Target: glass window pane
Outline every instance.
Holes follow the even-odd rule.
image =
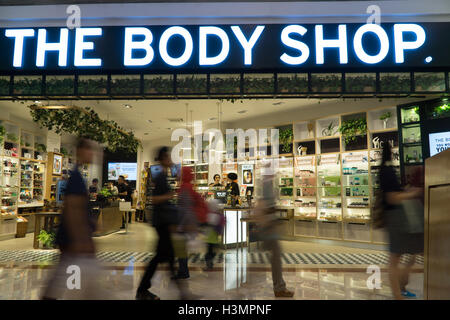
[[[380,92],[410,92],[411,90],[410,73],[380,73]]]
[[[169,74],[167,75],[144,75],[144,94],[173,94],[174,89],[173,86],[173,75]]]
[[[266,94],[270,94],[274,93],[274,78],[273,74],[245,74],[244,77],[244,93],[253,93]]]
[[[111,95],[140,95],[140,75],[112,75],[111,78]]]
[[[78,79],[78,95],[107,95],[107,75],[90,75],[88,76],[80,75]]]
[[[74,93],[74,76],[47,76],[46,79],[46,93],[49,95],[73,95]]]
[[[346,92],[376,92],[376,74],[368,73],[346,73],[345,76]]]
[[[308,92],[308,74],[304,73],[297,73],[293,74],[277,74],[278,90],[279,93],[293,93]]]
[[[13,94],[16,95],[41,95],[42,89],[42,76],[15,76],[14,79],[14,83]]]
[[[193,93],[206,94],[207,90],[207,78],[206,74],[178,74],[177,77],[177,93],[182,94]]]
[[[422,91],[435,91],[440,92],[445,91],[445,73],[441,72],[432,73],[428,72],[418,73],[414,73],[415,81],[415,91],[419,92]]]
[[[210,93],[240,93],[240,74],[210,74]]]
[[[319,74],[312,74],[311,77],[312,92],[341,92],[342,87],[341,82],[341,78],[342,80],[341,74],[325,73]]]

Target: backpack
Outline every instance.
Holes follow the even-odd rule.
[[[371,218],[372,224],[375,229],[380,229],[385,227],[386,223],[385,218],[385,214],[383,197],[383,193],[381,189],[377,189],[374,195],[375,199],[372,206],[371,211]]]

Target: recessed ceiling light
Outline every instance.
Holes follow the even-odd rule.
[[[152,123],[152,120],[146,120],[150,123]]]
[[[242,110],[237,112],[240,114],[242,114],[247,112],[247,110]]]
[[[132,108],[132,106],[127,104],[125,104],[124,107],[128,109]]]
[[[211,120],[217,120],[217,118],[216,117],[212,117],[207,120],[213,121]]]
[[[144,133],[144,135],[149,135],[149,133]]]
[[[40,104],[42,102],[40,101],[34,101],[35,104]]]
[[[172,128],[167,128],[167,130],[172,130]]]
[[[275,105],[273,106],[284,104],[284,102],[277,102],[272,104]]]

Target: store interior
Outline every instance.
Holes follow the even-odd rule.
[[[387,241],[385,233],[372,226],[370,219],[371,206],[379,183],[377,177],[382,141],[389,141],[393,147],[394,165],[397,169],[399,177],[408,182],[416,168],[423,166],[428,139],[423,137],[427,104],[421,102],[438,100],[439,107],[447,104],[437,95],[425,95],[419,98],[328,98],[278,99],[270,98],[233,100],[205,99],[100,100],[0,101],[0,123],[3,128],[1,193],[2,203],[0,230],[0,248],[27,250],[47,248],[47,243],[36,234],[57,224],[59,218],[41,214],[50,207],[57,211],[62,202],[60,183],[75,163],[75,136],[41,128],[32,118],[29,106],[49,107],[54,106],[92,108],[101,119],[114,121],[127,131],[131,131],[142,144],[135,154],[105,151],[96,153],[95,162],[81,168],[88,187],[94,178],[99,180],[99,191],[110,182],[117,183],[118,175],[124,172],[129,184],[135,191],[131,205],[133,213],[132,224],[121,230],[123,212],[116,198],[100,206],[97,217],[99,226],[95,236],[110,251],[126,250],[126,244],[134,251],[145,251],[146,247],[135,243],[155,236],[149,230],[136,226],[149,215],[149,187],[152,177],[152,170],[157,170],[154,150],[163,145],[175,147],[180,141],[171,141],[172,133],[177,129],[192,130],[195,121],[201,121],[203,130],[218,128],[223,132],[227,129],[279,129],[280,143],[278,151],[271,150],[269,141],[259,142],[256,152],[252,153],[247,143],[243,151],[244,159],[229,159],[228,163],[210,164],[184,158],[180,166],[191,166],[195,173],[195,188],[207,198],[217,197],[217,188],[209,187],[217,173],[223,182],[229,172],[237,173],[241,196],[237,206],[229,208],[227,223],[235,218],[240,220],[258,197],[262,161],[270,156],[280,158],[275,180],[278,196],[277,213],[282,225],[281,234],[291,247],[305,243],[318,243],[381,250],[385,250]],[[247,225],[241,224],[235,231],[232,226],[225,230],[224,245],[247,245]],[[115,233],[133,240],[116,241],[117,245],[107,243]],[[440,121],[432,131],[444,131]]]

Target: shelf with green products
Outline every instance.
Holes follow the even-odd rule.
[[[341,175],[340,154],[328,154],[326,155],[319,155],[317,161],[317,180],[318,212],[318,221],[342,221],[342,202]]]
[[[295,185],[295,205],[294,218],[302,220],[315,220],[317,217],[317,184],[316,161],[316,156],[297,156],[295,159],[294,177]]]
[[[345,221],[370,221],[370,193],[369,158],[368,150],[363,152],[352,152],[342,154],[342,161],[343,197],[343,216]]]
[[[279,198],[277,201],[277,207],[285,209],[294,209],[294,203],[293,199],[294,191],[294,159],[291,157],[286,157],[278,159],[278,166],[276,174],[279,193]]]

